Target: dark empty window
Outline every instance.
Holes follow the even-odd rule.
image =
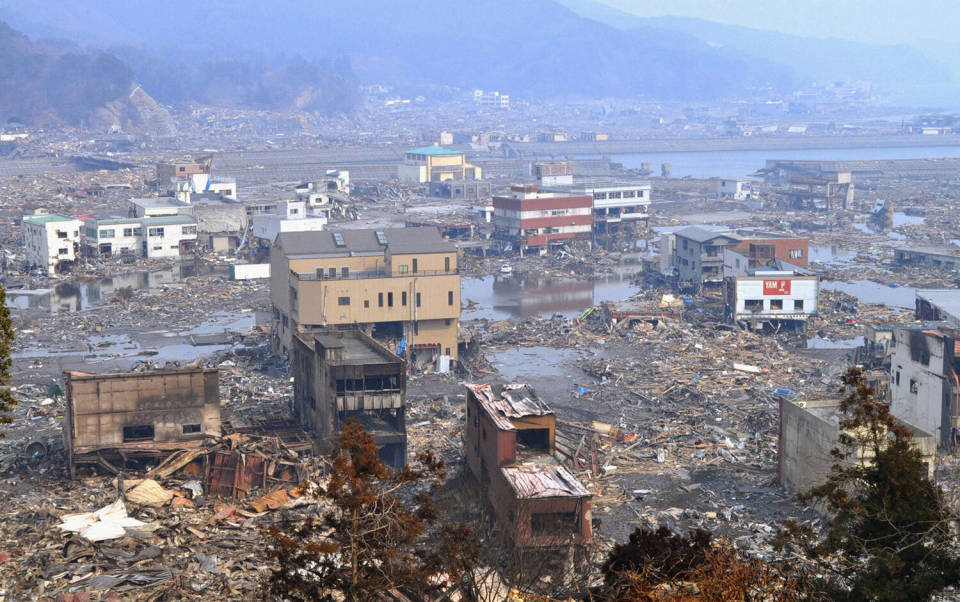
[[[330,267],[329,266],[328,271],[329,278],[335,278],[337,273],[337,271],[336,267]]]
[[[342,306],[346,306],[350,305],[350,297],[338,297],[338,305]]]
[[[342,267],[341,270],[341,277],[346,279],[349,275],[349,267]]]
[[[421,306],[421,294],[422,293],[418,292],[416,294],[416,306],[419,307]]]
[[[531,517],[531,531],[534,536],[559,536],[568,535],[577,531],[577,514],[572,512],[554,512],[550,513],[534,513]]]
[[[201,424],[182,424],[182,430],[183,434],[195,434],[201,432]]]
[[[550,447],[550,443],[549,438],[550,432],[547,427],[542,429],[526,429],[518,430],[516,436],[517,444],[530,448],[548,451]]]
[[[369,308],[369,300],[364,300],[364,308]]]
[[[405,291],[401,292],[401,305],[406,307],[407,303],[407,293],[408,292]]]
[[[744,301],[744,309],[747,311],[752,311],[757,312],[763,310],[763,299],[749,299]]]
[[[452,306],[454,303],[454,295],[453,291],[448,291],[448,305]]]
[[[415,257],[412,261],[412,272],[417,273],[418,271],[418,261]]]
[[[387,303],[389,307],[393,307],[393,292],[388,292],[387,295]]]
[[[149,441],[154,439],[154,425],[136,425],[134,426],[127,426],[123,427],[123,442],[144,441]]]
[[[447,272],[451,271],[450,270],[450,257],[445,257],[444,260],[444,270]]]
[[[342,379],[337,379],[335,385],[336,383],[336,393],[341,394],[345,392],[346,382],[346,381]]]
[[[802,300],[795,300],[794,303],[794,310],[797,311],[803,311],[804,309],[804,301]]]
[[[379,294],[378,292],[378,305],[379,307],[383,307],[384,303],[383,294],[381,291]]]

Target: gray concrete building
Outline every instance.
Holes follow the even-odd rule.
[[[785,488],[794,493],[804,493],[825,482],[837,460],[831,454],[831,450],[839,447],[840,422],[839,399],[830,399],[795,401],[780,399],[780,419],[778,481]],[[928,469],[928,475],[932,478],[937,445],[934,435],[907,424],[911,428],[915,444],[921,452]],[[857,461],[870,462],[869,456],[858,456]]]
[[[330,329],[307,334],[298,334],[294,339],[292,362],[294,374],[294,400],[295,412],[299,422],[313,432],[317,439],[316,451],[321,452],[333,447],[345,421],[352,419],[360,422],[373,437],[380,451],[380,457],[388,465],[399,468],[405,465],[407,446],[405,418],[405,364],[404,360],[358,329],[344,330]]]

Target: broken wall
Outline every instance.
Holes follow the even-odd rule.
[[[67,395],[65,432],[66,448],[71,455],[104,448],[141,447],[152,444],[200,440],[205,436],[220,436],[220,414],[217,369],[194,368],[162,371],[116,374],[91,374],[76,372],[66,372]]]

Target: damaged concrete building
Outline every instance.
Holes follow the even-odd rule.
[[[200,446],[205,438],[221,436],[218,370],[203,368],[180,368],[169,370],[155,370],[140,372],[98,374],[75,371],[66,371],[66,408],[63,433],[69,468],[73,477],[79,465],[99,465],[115,473],[127,462],[159,459],[176,450]]]
[[[555,448],[556,416],[550,407],[540,399],[528,384],[510,384],[499,387],[499,393],[489,384],[468,384],[466,426],[464,440],[466,461],[472,473],[488,496],[496,520],[507,538],[518,548],[558,548],[584,544],[592,538],[591,493],[553,455]]]
[[[898,326],[893,328],[890,384],[891,396],[891,411],[898,419],[932,434],[941,448],[948,450],[954,449],[960,438],[960,331],[946,326],[931,325],[927,326]]]
[[[303,333],[295,336],[292,363],[294,374],[294,409],[299,422],[312,431],[317,438],[316,452],[329,449],[334,443],[344,423],[350,419],[358,420],[374,438],[384,463],[399,469],[406,464],[407,439],[405,420],[405,361],[361,331],[355,330],[328,330],[316,333]]]
[[[830,451],[839,447],[840,421],[840,400],[835,398],[803,401],[793,401],[780,398],[780,423],[777,473],[780,484],[791,492],[803,493],[826,482],[836,461]],[[911,430],[914,444],[921,453],[930,477],[933,475],[937,445],[934,435],[913,425],[903,423]],[[858,460],[869,462],[869,456],[859,455]]]

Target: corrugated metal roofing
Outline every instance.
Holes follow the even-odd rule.
[[[519,465],[504,466],[501,471],[515,492],[518,499],[530,499],[560,497],[584,497],[592,494],[565,468],[560,464],[547,466],[537,465],[533,466]]]
[[[510,419],[533,416],[553,415],[552,409],[538,397],[533,388],[525,384],[510,384],[502,386],[499,397],[496,395],[491,384],[467,385],[474,393],[487,413],[501,430],[515,430]]]

